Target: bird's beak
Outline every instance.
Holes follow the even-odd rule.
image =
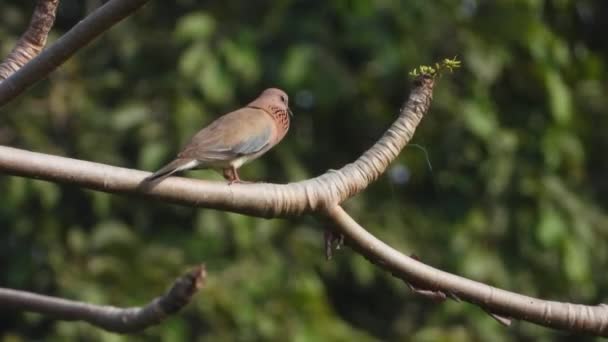
[[[294,116],[294,115],[291,109],[289,108],[287,108],[287,110],[289,114],[289,116],[293,118]]]

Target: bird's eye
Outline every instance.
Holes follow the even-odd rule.
[[[280,96],[282,102],[285,103],[287,103],[287,100],[285,96],[283,95]]]

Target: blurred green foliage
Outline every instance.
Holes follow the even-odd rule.
[[[599,0],[427,1],[372,0],[298,1],[151,1],[146,7],[93,42],[45,80],[0,111],[0,143],[32,150],[151,171],[170,159],[185,140],[208,121],[249,101],[265,87],[277,86],[288,90],[296,117],[287,139],[268,155],[242,169],[243,178],[280,182],[302,180],[351,161],[374,142],[394,119],[408,92],[408,71],[447,56],[457,56],[464,64],[457,73],[439,79],[432,107],[413,138],[428,151],[432,172],[422,151],[407,147],[385,176],[347,204],[348,210],[370,231],[405,253],[414,253],[433,266],[505,289],[550,299],[593,304],[605,302],[608,294],[607,252],[608,220],[607,139],[608,77],[607,2]],[[43,316],[0,310],[0,341],[264,340],[321,341],[409,340],[418,341],[569,341],[570,335],[523,323],[505,329],[475,306],[453,302],[437,305],[411,294],[405,285],[346,248],[330,262],[324,261],[320,223],[311,219],[267,220],[100,193],[18,177],[0,176],[0,286],[119,306],[140,305],[165,290],[175,277],[201,261],[209,265],[209,284],[183,312],[159,326],[128,337],[106,333],[83,323],[59,322]],[[29,21],[32,3],[10,0],[0,3],[0,53],[5,56]],[[102,2],[62,0],[51,43]],[[196,171],[187,176],[220,179],[214,172]]]

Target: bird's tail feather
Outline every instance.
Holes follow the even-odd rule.
[[[151,175],[145,178],[146,182],[154,181],[158,181],[170,176],[177,172],[186,170],[191,169],[195,167],[199,164],[197,160],[193,159],[183,158],[179,158],[174,160]]]

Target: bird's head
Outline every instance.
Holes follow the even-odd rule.
[[[288,96],[283,90],[276,88],[268,88],[262,92],[260,96],[250,103],[248,106],[261,109],[269,113],[273,113],[277,110],[285,111],[289,113],[289,115],[293,117],[293,113],[289,107],[288,100]]]

